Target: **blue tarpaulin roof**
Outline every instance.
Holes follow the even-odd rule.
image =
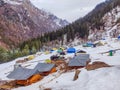
[[[74,48],[68,48],[67,51],[69,53],[75,53],[76,51],[76,49]]]
[[[118,39],[120,39],[120,36],[118,36]]]

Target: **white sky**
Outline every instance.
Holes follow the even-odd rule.
[[[44,9],[52,13],[58,17],[64,19],[65,19],[70,22],[71,22],[85,15],[89,12],[98,4],[106,0],[31,0],[32,3],[36,6],[41,9]]]

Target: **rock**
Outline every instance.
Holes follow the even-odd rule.
[[[80,72],[80,70],[76,70],[75,73],[73,81],[74,79],[74,81],[78,79],[78,76]]]
[[[5,5],[4,1],[2,0],[0,0],[0,6],[1,8],[4,4]]]

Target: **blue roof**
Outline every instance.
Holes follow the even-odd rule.
[[[118,39],[120,39],[120,36],[118,36]]]
[[[68,48],[67,51],[69,53],[75,53],[76,51],[76,49],[74,48]]]
[[[93,45],[93,43],[91,42],[87,42],[87,45]]]
[[[50,50],[50,53],[54,52],[54,50]]]
[[[102,38],[102,40],[107,40],[104,38]]]

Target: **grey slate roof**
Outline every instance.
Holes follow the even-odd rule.
[[[42,63],[38,63],[34,69],[29,69],[21,67],[19,67],[13,70],[7,77],[12,79],[19,80],[25,80],[32,76],[33,75],[37,73],[50,71],[55,65],[56,64],[50,64]]]
[[[6,77],[17,80],[26,80],[27,79],[36,73],[38,72],[32,69],[29,69],[21,67],[19,67],[15,69]]]
[[[51,70],[55,65],[56,64],[52,64],[42,63],[38,63],[36,67],[35,66],[35,70],[38,70],[40,72],[46,72]]]
[[[91,55],[88,54],[79,54],[79,55],[74,57],[69,61],[68,66],[86,66],[86,62],[89,60],[89,56]]]

